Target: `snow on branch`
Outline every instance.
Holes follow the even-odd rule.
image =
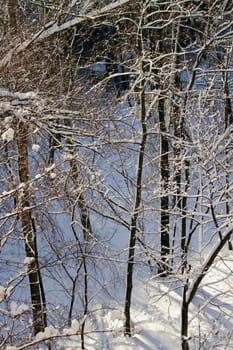
[[[4,114],[5,113],[10,112],[14,112],[18,107],[21,108],[22,106],[29,105],[33,103],[38,100],[38,96],[35,92],[31,91],[23,93],[21,92],[12,92],[6,89],[0,87],[0,113]],[[11,119],[12,118],[8,117],[4,120],[6,124],[10,124]],[[4,138],[8,139],[8,134],[4,135],[2,135],[3,140]]]
[[[10,315],[15,318],[16,317],[18,317],[24,313],[28,311],[29,311],[29,306],[23,303],[23,304],[18,305],[17,303],[13,302],[11,302],[10,307]]]
[[[0,98],[4,98],[5,97],[9,98],[18,99],[22,101],[24,100],[35,99],[37,96],[35,92],[31,91],[25,93],[15,92],[10,92],[10,91],[3,88],[0,88]]]
[[[2,140],[5,142],[9,142],[13,140],[14,138],[14,129],[10,128],[8,129],[4,132],[3,133],[1,136]]]
[[[32,109],[33,111],[38,108],[36,108],[37,104],[41,106],[41,102],[40,104],[37,103],[39,99],[38,95],[35,92],[31,91],[23,93],[21,92],[12,92],[4,88],[0,87],[0,114],[4,117],[4,121],[1,129],[0,130],[0,138],[2,141],[7,143],[13,140],[15,135],[15,131],[12,125],[13,117],[15,116],[19,118],[23,117],[23,116],[28,114],[28,108]],[[9,115],[10,112],[10,117]]]
[[[56,21],[56,23],[52,22],[48,23],[45,27],[35,34],[32,38],[25,41],[21,44],[10,50],[0,61],[0,68],[3,68],[9,64],[13,56],[19,54],[30,46],[33,42],[37,42],[48,38],[53,35],[63,31],[69,29],[82,23],[87,20],[94,20],[109,13],[110,12],[119,8],[131,2],[133,0],[118,0],[98,10],[93,10],[86,14],[81,16],[77,15],[77,17],[70,20],[60,25]]]
[[[4,287],[0,285],[0,303],[7,299],[10,295],[13,288],[12,286]]]

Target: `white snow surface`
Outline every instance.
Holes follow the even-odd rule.
[[[11,302],[10,307],[10,312],[13,318],[14,317],[19,316],[29,310],[29,306],[23,303],[23,304],[18,305],[17,303],[13,302]]]
[[[33,257],[26,257],[24,260],[24,264],[27,265],[31,266],[30,265],[35,261],[35,258]]]
[[[122,304],[109,309],[104,305],[96,305],[95,320],[87,319],[85,331],[85,343],[88,350],[177,350],[181,349],[180,326],[181,322],[182,286],[184,276],[180,275],[180,281],[177,277],[161,278],[153,276],[143,280],[143,275],[136,278],[133,290],[132,312],[131,310],[133,332],[132,337],[128,338],[123,335],[124,318]],[[225,251],[224,262],[220,257],[213,268],[209,271],[190,306],[189,323],[189,336],[190,350],[206,349],[233,350],[233,279],[231,275],[233,268],[233,260],[230,252]],[[70,330],[64,330],[64,334],[72,336],[55,340],[57,349],[63,349],[72,350],[81,348],[80,335],[73,335],[78,328],[79,324],[75,319]]]
[[[8,286],[10,287],[3,287],[1,284],[0,287],[0,303],[9,297],[13,288],[14,287]]]
[[[10,127],[11,128],[9,128],[4,132],[2,133],[1,137],[3,141],[9,142],[13,140],[14,138],[14,129]]]
[[[36,144],[34,144],[32,145],[32,149],[34,152],[38,152],[40,148],[40,145]]]
[[[59,333],[59,331],[53,327],[51,326],[47,326],[49,327],[46,327],[44,332],[39,332],[36,336],[36,340],[39,340],[48,339],[49,337],[53,337],[58,335]]]
[[[75,318],[73,321],[72,319],[71,327],[67,329],[64,329],[63,334],[67,335],[71,335],[78,334],[80,331],[80,324]]]

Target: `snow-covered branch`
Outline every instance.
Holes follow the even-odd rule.
[[[93,21],[101,17],[106,15],[114,10],[116,10],[127,4],[133,0],[118,0],[98,10],[93,10],[86,14],[81,16],[77,15],[77,17],[69,20],[66,22],[60,25],[56,22],[52,22],[48,23],[45,27],[35,34],[34,34],[32,38],[25,40],[22,44],[18,45],[9,51],[0,61],[0,69],[3,68],[10,63],[11,60],[14,55],[17,55],[27,49],[32,43],[36,42],[41,41],[48,38],[53,35],[61,32],[76,26],[88,20],[92,20]]]

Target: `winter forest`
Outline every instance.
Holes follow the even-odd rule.
[[[0,349],[13,350],[35,349],[42,350],[229,350],[233,348],[233,170],[233,2],[229,0],[0,0]]]

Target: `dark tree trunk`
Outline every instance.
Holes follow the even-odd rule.
[[[127,336],[131,336],[131,318],[130,314],[131,306],[131,301],[133,285],[133,274],[135,247],[136,242],[137,224],[138,217],[139,213],[139,209],[141,204],[142,184],[143,165],[145,148],[147,136],[146,116],[145,101],[145,96],[144,85],[142,88],[140,101],[141,109],[141,118],[142,136],[139,149],[137,170],[136,181],[135,197],[135,201],[133,211],[131,218],[130,231],[130,237],[129,250],[127,272],[127,282],[126,287],[125,306],[124,310],[125,318],[125,323],[124,334]]]
[[[201,270],[194,279],[190,286],[188,286],[188,279],[185,283],[183,290],[183,295],[181,315],[181,336],[182,350],[189,350],[188,339],[188,320],[189,306],[192,302],[197,292],[202,281],[208,272],[210,268],[213,264],[216,258],[227,242],[232,234],[232,229],[229,229],[225,235],[220,238],[219,242],[217,242],[213,249],[211,253],[206,259],[202,266]]]
[[[161,213],[160,218],[161,242],[161,261],[158,268],[158,272],[162,276],[166,276],[170,271],[170,264],[169,260],[170,248],[169,225],[169,197],[168,193],[169,179],[169,145],[165,120],[165,99],[162,97],[160,97],[158,110],[159,114],[160,132],[160,173],[161,183],[160,206]]]
[[[182,350],[189,350],[188,337],[188,305],[186,296],[188,287],[187,283],[184,287],[183,292],[182,308],[181,315],[181,338],[182,336],[181,342],[182,346]]]
[[[131,300],[133,285],[133,271],[134,257],[136,238],[136,217],[134,216],[131,221],[132,226],[131,227],[131,233],[129,248],[128,264],[127,269],[127,280],[126,287],[125,306],[124,310],[125,318],[125,325],[124,334],[127,336],[131,336],[131,313],[130,315],[131,309]]]
[[[19,122],[18,129],[18,171],[20,182],[23,185],[22,192],[19,199],[20,207],[20,217],[25,246],[26,257],[31,258],[27,265],[28,267],[28,273],[30,290],[33,319],[34,334],[45,330],[46,323],[46,318],[41,293],[42,280],[39,271],[38,257],[35,243],[36,241],[35,233],[33,229],[33,224],[31,216],[30,205],[29,178],[28,149],[28,140],[27,142],[28,129],[25,122]]]
[[[230,96],[228,78],[228,72],[223,70],[223,79],[224,99],[224,104],[225,124],[225,129],[226,129],[233,124],[233,114]],[[230,204],[229,206],[230,198],[230,193],[229,195],[230,187],[230,180],[229,173],[227,173],[226,176],[226,214],[229,215],[230,213]],[[231,241],[231,237],[230,237],[228,242],[228,246],[229,250],[233,250],[233,246]],[[228,149],[226,149],[226,155],[228,166],[228,170],[230,167],[230,165],[228,161]],[[229,59],[229,57],[227,57],[227,62]]]

